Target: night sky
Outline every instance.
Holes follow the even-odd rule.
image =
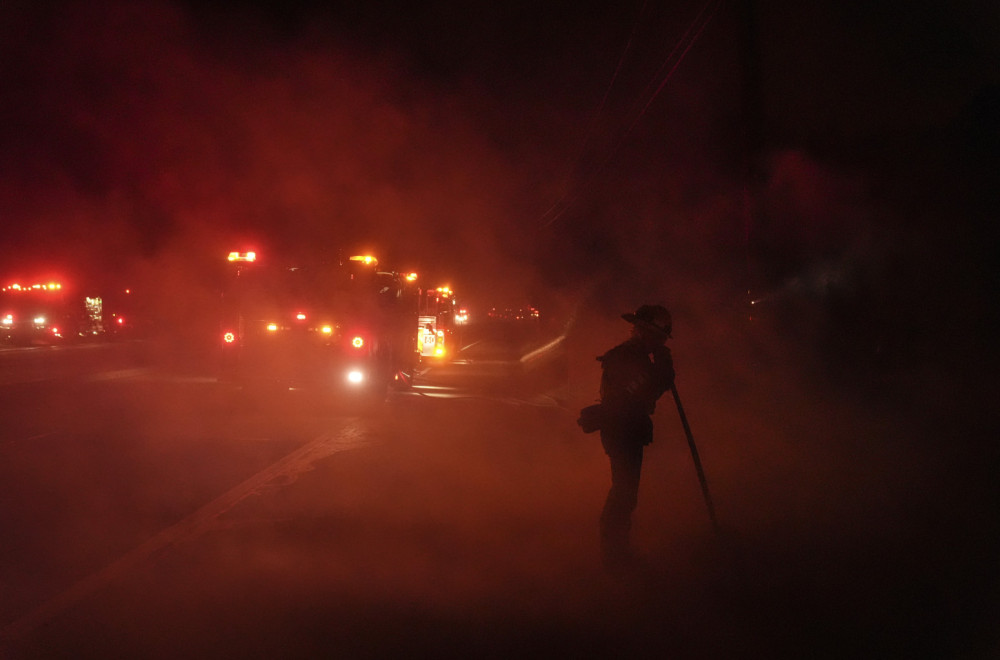
[[[692,281],[738,306],[752,299],[835,292],[855,317],[888,295],[899,310],[918,305],[914,287],[942,302],[961,296],[961,308],[991,309],[997,282],[991,268],[996,174],[1000,10],[989,2],[919,3],[760,2],[756,3],[414,3],[222,2],[14,2],[0,9],[0,208],[5,276],[72,270],[92,279],[205,282],[217,257],[239,246],[269,252],[374,250],[399,270],[418,269],[487,303],[553,300],[591,290],[631,306],[635,288],[669,300]]]

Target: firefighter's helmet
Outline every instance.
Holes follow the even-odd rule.
[[[669,311],[663,305],[642,305],[633,313],[626,313],[622,315],[623,319],[634,325],[639,325],[659,332],[665,334],[667,338],[671,337],[672,323],[672,319]]]

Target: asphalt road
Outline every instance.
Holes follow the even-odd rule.
[[[631,570],[610,575],[600,567],[595,527],[609,479],[598,439],[578,431],[574,412],[594,395],[594,365],[564,361],[561,344],[533,355],[540,343],[493,335],[478,338],[452,363],[427,366],[410,391],[393,391],[384,407],[370,415],[300,392],[249,403],[212,377],[210,360],[155,351],[134,343],[53,350],[1,351],[3,428],[0,434],[0,658],[362,657],[990,657],[996,649],[995,517],[977,480],[958,490],[940,461],[955,458],[915,441],[904,461],[897,450],[916,437],[886,408],[833,401],[776,380],[761,390],[689,372],[681,387],[724,528],[713,532],[670,401],[657,412],[656,440],[647,455],[634,535],[644,560]]]

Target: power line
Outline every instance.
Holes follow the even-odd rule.
[[[566,200],[569,195],[567,191],[570,184],[569,179],[572,172],[576,170],[603,114],[608,99],[631,49],[632,44],[643,16],[644,16],[648,0],[644,0],[637,15],[611,78],[606,88],[596,111],[593,115],[586,134],[575,156],[570,159],[574,164],[565,166],[566,172],[563,178],[562,187],[564,191],[561,195],[542,215],[538,220],[543,220]],[[543,228],[552,222],[542,224]],[[561,210],[556,217],[562,214]]]
[[[721,5],[723,0],[709,0],[699,13],[691,25],[668,56],[657,72],[658,77],[669,64],[672,58],[683,45],[683,49],[676,60],[663,77],[659,84],[635,119],[622,136],[622,140],[628,136],[672,77],[688,52],[701,35]],[[702,20],[705,13],[711,7],[710,13]],[[696,29],[692,36],[692,29]],[[650,85],[646,85],[648,91]]]
[[[657,72],[644,89],[637,102],[632,107],[634,111],[645,97],[645,102],[629,125],[620,135],[604,157],[592,165],[582,177],[588,182],[610,162],[626,139],[670,80],[693,45],[700,37],[723,3],[723,0],[707,0],[691,23],[662,63]],[[543,221],[539,228],[549,227],[571,207],[576,195],[565,191],[538,220]],[[614,74],[611,85],[616,80],[635,33],[634,28]],[[610,84],[601,102],[598,116],[603,109],[611,88]],[[593,133],[597,117],[596,116],[584,142],[584,147]],[[656,81],[660,81],[650,95],[649,91]],[[643,15],[641,11],[635,25]]]

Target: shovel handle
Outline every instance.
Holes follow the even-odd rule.
[[[676,387],[672,385],[671,390],[683,428],[687,438],[688,443],[703,495],[714,530],[718,532],[719,528],[707,482],[694,439],[679,396]]]

